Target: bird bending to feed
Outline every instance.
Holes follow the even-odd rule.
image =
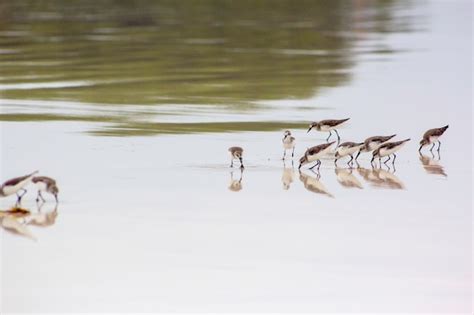
[[[372,164],[376,157],[378,157],[380,162],[382,157],[388,156],[388,159],[383,163],[385,164],[389,161],[391,157],[389,156],[393,154],[394,157],[392,163],[394,163],[396,158],[396,156],[395,152],[397,152],[406,142],[410,141],[410,139],[406,139],[404,140],[395,142],[391,142],[385,143],[373,152],[373,156],[371,162]]]
[[[230,167],[233,167],[233,163],[234,159],[239,159],[241,166],[241,168],[244,168],[243,161],[243,157],[242,159],[243,154],[243,150],[241,147],[233,146],[235,147],[231,147],[228,149],[231,155],[231,163]]]
[[[360,153],[360,149],[364,146],[364,142],[360,143],[350,142],[345,142],[341,144],[336,148],[335,159],[334,163],[337,165],[337,160],[342,157],[350,155],[349,156],[352,158],[348,161],[348,165],[351,165],[350,164],[353,160],[354,159],[353,154],[359,151]]]
[[[307,132],[308,134],[313,128],[319,131],[329,131],[329,135],[327,139],[325,140],[327,141],[329,140],[332,134],[332,130],[334,130],[338,138],[338,142],[340,139],[340,137],[336,129],[339,126],[350,119],[351,118],[345,118],[347,119],[335,120],[324,120],[317,122],[312,122],[309,126],[309,128]]]
[[[367,138],[364,142],[364,146],[362,147],[358,153],[355,158],[356,162],[361,152],[371,152],[377,149],[384,143],[396,136],[396,134],[392,134],[394,135],[386,136],[375,136]]]
[[[0,187],[0,197],[5,197],[16,193],[18,198],[18,202],[20,202],[22,198],[26,193],[27,191],[24,187],[29,184],[34,176],[34,175],[38,173],[38,171],[36,171],[28,175],[23,176],[10,179],[3,183]],[[21,190],[24,192],[21,195],[17,193]]]
[[[316,164],[311,167],[310,169],[312,169],[317,166],[318,171],[319,170],[321,163],[320,158],[325,155],[328,151],[330,151],[331,146],[336,142],[334,140],[333,142],[321,144],[307,149],[303,157],[300,158],[300,164],[298,169],[301,169],[302,166],[308,163],[310,163],[316,161]]]
[[[284,149],[283,160],[285,159],[286,155],[286,151],[292,149],[292,157],[294,157],[295,144],[296,144],[295,138],[291,135],[291,131],[287,130],[286,130],[284,134],[284,136],[282,140]]]
[[[44,202],[46,201],[45,200],[41,193],[42,191],[47,192],[55,196],[56,202],[58,202],[58,196],[59,190],[58,188],[55,180],[49,177],[43,176],[39,176],[37,177],[33,177],[32,181],[36,186],[38,189],[38,195],[36,201],[38,202],[40,198]]]
[[[425,132],[421,141],[420,142],[419,152],[421,152],[422,148],[427,145],[432,144],[433,144],[430,150],[431,152],[435,146],[436,142],[438,142],[438,147],[437,151],[439,152],[441,144],[440,140],[439,142],[439,137],[441,137],[447,129],[448,129],[449,125],[443,126],[445,127],[431,129]]]

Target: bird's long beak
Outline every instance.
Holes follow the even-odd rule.
[[[302,166],[302,164],[300,162],[298,169],[300,170]]]
[[[419,150],[418,149],[419,153],[421,153],[421,149],[423,148],[423,145],[420,145]]]
[[[311,131],[312,127],[309,127],[308,131],[306,132],[309,133]]]

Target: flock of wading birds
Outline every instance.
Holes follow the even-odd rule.
[[[397,135],[381,136],[375,136],[367,138],[364,142],[346,142],[339,144],[340,138],[337,128],[350,119],[349,118],[337,120],[337,119],[324,120],[317,122],[312,122],[309,126],[308,133],[313,129],[322,132],[330,132],[325,143],[308,148],[304,154],[299,160],[300,163],[298,169],[307,164],[315,162],[309,169],[313,170],[315,167],[319,171],[321,164],[321,158],[330,153],[332,146],[336,141],[329,142],[333,131],[337,134],[337,146],[335,150],[335,158],[334,162],[337,167],[337,160],[346,157],[351,157],[347,164],[351,167],[362,152],[372,152],[371,164],[373,168],[377,157],[381,166],[382,158],[387,157],[383,163],[385,164],[390,161],[393,155],[392,164],[394,164],[397,156],[395,153],[402,148],[403,145],[411,139],[389,142]],[[444,133],[448,129],[449,125],[443,127],[430,129],[425,132],[420,142],[419,150],[420,154],[423,147],[431,144],[430,152],[435,148],[436,143],[438,143],[437,151],[439,152],[441,144],[439,139]],[[291,156],[294,157],[294,152],[296,143],[296,139],[292,136],[290,131],[286,129],[282,140],[284,151],[282,160],[285,160],[287,150],[292,150]],[[243,160],[243,147],[234,146],[229,148],[231,156],[231,163],[230,167],[233,167],[233,163],[236,158],[240,161],[240,167],[244,169]]]
[[[385,165],[393,156],[392,164],[396,158],[396,153],[409,139],[398,141],[388,142],[397,135],[381,136],[374,136],[367,139],[363,142],[346,142],[339,144],[340,138],[337,128],[350,118],[338,120],[323,120],[318,122],[314,122],[309,125],[308,133],[313,129],[323,132],[330,132],[325,143],[307,149],[305,153],[299,160],[299,170],[302,166],[314,162],[316,163],[310,167],[311,170],[315,168],[319,169],[321,165],[321,158],[330,152],[331,147],[336,141],[328,142],[332,135],[332,130],[337,134],[338,144],[335,151],[335,158],[334,162],[336,165],[339,158],[350,157],[348,164],[350,167],[354,161],[356,161],[361,152],[372,152],[372,158],[371,163],[373,167],[377,157],[381,165],[383,157],[389,157],[384,161]],[[4,197],[16,194],[18,205],[27,191],[25,187],[31,183],[35,184],[37,188],[37,202],[41,201],[46,202],[41,192],[46,192],[53,195],[57,204],[59,190],[55,180],[49,177],[43,176],[36,176],[37,171],[27,175],[10,179],[3,183],[0,187],[0,197]],[[420,154],[423,147],[431,144],[431,152],[435,147],[438,142],[438,153],[441,145],[439,139],[447,129],[448,125],[443,127],[431,129],[425,132],[420,143],[419,150]],[[287,150],[292,150],[292,157],[294,157],[294,153],[296,141],[289,130],[286,130],[282,141],[284,149],[283,160],[285,159]],[[235,146],[228,149],[231,154],[231,168],[235,159],[240,160],[240,167],[243,168],[243,148]]]

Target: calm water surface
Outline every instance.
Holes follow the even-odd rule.
[[[56,178],[61,192],[58,207],[50,200],[38,210],[32,186],[21,205],[33,212],[22,226],[1,230],[0,311],[4,313],[118,311],[174,311],[385,312],[470,313],[472,296],[472,110],[471,104],[472,6],[469,2],[417,1],[241,1],[192,1],[184,3],[171,1],[80,1],[80,5],[51,0],[47,1],[10,1],[0,4],[0,176],[2,180],[36,170]],[[306,169],[298,173],[298,159],[307,147],[324,142],[326,133],[305,133],[311,120],[352,117],[340,131],[343,141],[360,141],[371,135],[397,133],[397,139],[413,138],[399,153],[395,167],[371,168],[369,155],[361,155],[359,167],[348,168],[343,159],[337,168],[329,156],[323,160],[320,177]],[[418,156],[418,141],[425,130],[450,123],[439,154]],[[297,140],[295,161],[281,161],[283,129],[291,128]],[[245,147],[246,170],[230,169],[227,148],[237,144]],[[13,207],[15,198],[1,198],[0,211]]]

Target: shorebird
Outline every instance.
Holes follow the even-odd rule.
[[[27,190],[24,187],[29,184],[34,176],[34,175],[38,173],[38,171],[36,171],[28,175],[23,176],[10,179],[3,183],[0,187],[0,197],[5,197],[13,194],[17,194],[18,200],[18,202],[20,202],[22,197],[26,194]],[[23,192],[20,196],[18,193],[21,189]]]
[[[377,149],[384,143],[396,136],[394,133],[394,135],[386,136],[375,136],[367,138],[364,142],[364,146],[362,147],[358,153],[355,158],[356,162],[361,152],[371,152]]]
[[[315,161],[318,162],[309,169],[312,169],[317,166],[319,171],[319,169],[321,164],[320,158],[326,154],[330,149],[332,145],[336,142],[334,140],[333,142],[321,144],[307,149],[303,157],[300,158],[300,164],[298,168],[299,170],[304,165],[308,163],[310,163]]]
[[[338,141],[340,141],[340,137],[336,129],[339,126],[351,118],[345,118],[347,119],[335,120],[324,120],[317,122],[312,122],[309,126],[309,128],[307,132],[308,134],[313,128],[319,131],[329,131],[329,135],[327,139],[325,140],[327,141],[329,140],[332,134],[332,130],[334,130],[338,138]]]
[[[334,163],[337,165],[337,160],[342,157],[347,156],[349,155],[351,158],[348,162],[347,164],[350,165],[350,164],[353,160],[354,159],[353,154],[359,151],[360,153],[360,149],[364,146],[364,142],[360,143],[350,142],[345,142],[341,144],[336,148],[335,159]]]
[[[380,163],[382,157],[388,156],[388,159],[384,161],[384,165],[385,164],[389,161],[391,157],[389,156],[393,154],[394,158],[393,157],[392,165],[395,161],[396,157],[395,151],[396,153],[406,142],[410,141],[410,139],[406,139],[404,140],[395,142],[391,142],[385,143],[373,152],[373,156],[371,160],[371,164],[372,164],[375,158],[378,157]]]
[[[231,156],[231,163],[230,167],[233,167],[233,163],[234,159],[239,159],[241,166],[241,168],[244,168],[243,163],[243,157],[242,159],[243,154],[243,150],[241,147],[233,146],[235,147],[231,147],[227,150],[230,152]]]
[[[296,143],[295,139],[292,135],[291,137],[291,132],[292,131],[286,130],[284,134],[284,136],[282,140],[284,149],[283,160],[285,159],[286,155],[286,151],[292,149],[292,159],[294,156],[295,145]]]
[[[57,196],[59,191],[55,180],[49,177],[43,176],[39,176],[37,177],[33,177],[32,181],[36,186],[38,189],[38,195],[36,199],[37,203],[41,197],[42,202],[46,202],[41,193],[42,191],[47,192],[53,195],[54,195],[57,204],[58,200]]]
[[[441,137],[447,129],[448,129],[449,125],[443,126],[445,127],[431,129],[425,132],[421,141],[420,142],[419,152],[421,152],[422,148],[425,146],[429,144],[433,144],[431,148],[430,149],[431,152],[435,146],[436,142],[438,142],[438,147],[437,151],[439,152],[441,144],[440,140],[439,142],[439,137]]]

